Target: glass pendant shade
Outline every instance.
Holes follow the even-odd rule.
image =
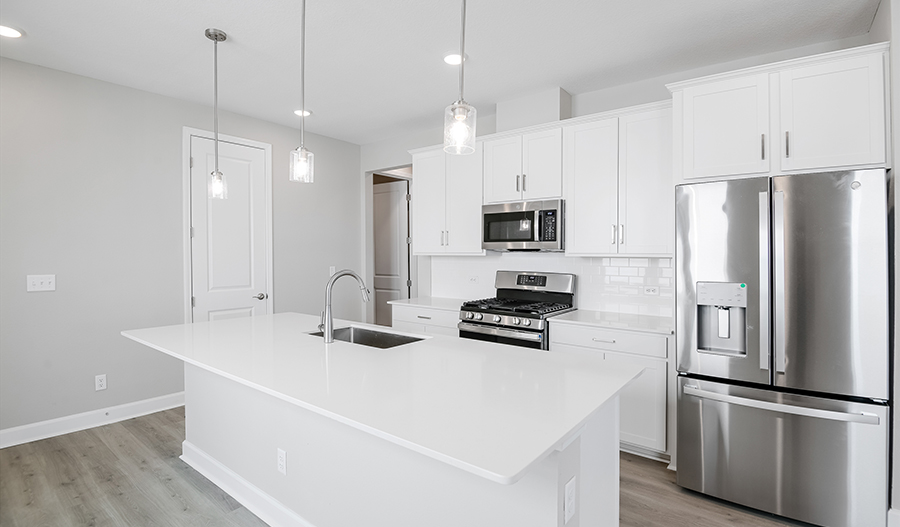
[[[447,107],[444,113],[444,145],[443,149],[447,154],[462,155],[475,153],[476,121],[476,109],[464,101],[460,100]]]
[[[314,154],[302,146],[290,152],[290,169],[289,180],[293,182],[310,183],[314,183]]]
[[[227,199],[227,185],[224,176],[220,171],[217,170],[210,173],[208,188],[208,197],[211,199]]]

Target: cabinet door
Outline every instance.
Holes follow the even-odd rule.
[[[487,141],[483,144],[484,154],[484,203],[494,203],[521,200],[521,179],[522,153],[521,136],[509,138]]]
[[[732,79],[686,88],[683,92],[683,177],[688,178],[742,174],[768,173],[769,169],[769,118],[769,89],[768,74],[764,73],[743,78]]]
[[[555,129],[527,134],[522,137],[522,198],[528,200],[549,199],[562,197],[562,129]]]
[[[618,124],[618,119],[614,118],[591,123],[564,127],[564,146],[563,167],[566,202],[565,231],[565,250],[567,255],[594,255],[615,253],[617,245],[616,229],[617,221]]]
[[[645,368],[644,372],[620,393],[620,439],[625,442],[662,452],[666,451],[666,360],[640,357],[622,353],[604,352],[605,361],[612,364],[633,365]]]
[[[672,115],[671,108],[620,117],[619,122],[619,185],[618,190],[619,254],[649,254],[672,255],[674,246],[674,196],[671,189],[672,179],[672,159],[671,144]]]
[[[444,253],[445,209],[445,154],[440,148],[432,151],[416,154],[413,158],[413,171],[412,200],[413,221],[412,222],[413,254],[419,255],[440,254]]]
[[[482,231],[482,219],[481,215],[482,203],[482,144],[477,141],[475,153],[468,155],[447,155],[446,201],[447,213],[445,252],[456,254],[485,254],[481,247]]]
[[[783,71],[780,75],[781,153],[781,167],[785,170],[803,170],[877,164],[885,163],[886,146],[885,142],[884,81],[883,55],[878,53],[829,63]]]

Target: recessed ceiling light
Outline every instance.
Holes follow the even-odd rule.
[[[18,38],[24,35],[22,31],[13,27],[2,25],[0,25],[0,36],[11,38]]]
[[[451,53],[444,56],[444,62],[450,65],[460,65],[460,57],[459,53]],[[466,53],[466,60],[470,59]]]
[[[299,110],[295,110],[294,113],[295,114],[298,116],[309,116],[313,113],[312,112],[308,110],[304,111]]]

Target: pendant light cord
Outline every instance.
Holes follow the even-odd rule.
[[[218,40],[214,40],[214,143],[215,155],[214,159],[215,173],[219,174],[219,156],[218,149],[219,145],[218,128],[217,92],[217,80],[218,76],[217,69],[217,50]]]
[[[301,117],[300,140],[300,147],[304,148],[305,116],[306,112],[305,103],[305,55],[306,17],[306,0],[302,0],[301,5],[301,36],[300,49],[301,67],[300,71],[301,103]]]
[[[462,0],[461,17],[461,27],[460,50],[460,61],[459,84],[459,100],[464,102],[463,92],[464,82],[465,42],[465,32],[466,10],[466,0]]]

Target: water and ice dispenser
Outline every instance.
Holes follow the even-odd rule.
[[[697,312],[697,343],[699,352],[743,356],[747,355],[746,330],[747,302],[747,289],[745,283],[711,282],[697,282],[696,296]]]

